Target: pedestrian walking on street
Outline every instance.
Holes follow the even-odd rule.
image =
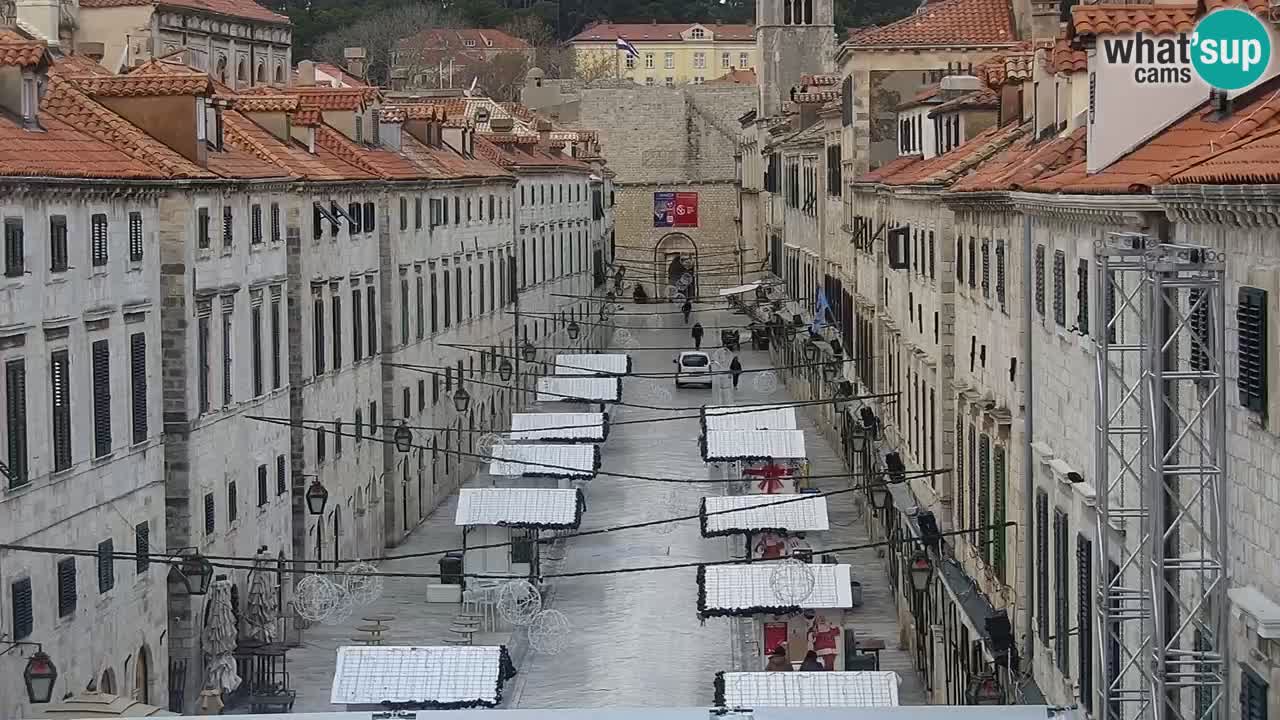
[[[776,672],[778,671],[785,672],[795,671],[787,657],[785,646],[779,645],[771,654],[768,660],[765,670]]]
[[[695,323],[692,329],[691,334],[694,341],[696,350],[700,350],[700,348],[704,332],[703,328],[700,323]]]
[[[735,355],[733,358],[729,368],[731,373],[733,388],[738,389],[740,377],[743,371],[739,358]]]
[[[802,662],[799,669],[802,672],[807,672],[824,671],[827,669],[818,658],[817,653],[810,649]]]
[[[688,323],[690,316],[692,308],[690,301],[686,299],[681,307],[681,311],[685,322]]]

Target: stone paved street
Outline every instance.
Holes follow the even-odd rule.
[[[549,605],[567,615],[574,628],[562,653],[552,656],[529,653],[522,638],[500,633],[477,637],[477,643],[509,643],[520,672],[507,688],[506,707],[535,708],[711,705],[713,675],[720,670],[761,668],[747,622],[721,618],[698,622],[693,568],[664,571],[553,579]],[[359,616],[384,612],[396,616],[387,644],[439,644],[457,608],[424,602],[423,581],[387,579],[383,599],[342,626],[308,629],[303,646],[290,652],[290,668],[301,711],[326,710],[336,647],[349,643]],[[696,415],[696,411],[658,411],[632,407],[612,408],[614,427],[602,451],[602,470],[688,481],[716,477],[699,459],[697,418],[627,425],[615,423],[668,415]],[[546,573],[720,560],[741,552],[739,539],[702,539],[695,519],[663,532],[651,527],[566,540],[563,560],[546,564]],[[735,483],[666,483],[601,476],[587,484],[587,509],[581,529],[586,530],[696,512],[702,495],[729,492]],[[923,703],[923,688],[907,653],[897,650],[895,614],[881,562],[873,549],[840,555],[864,586],[865,604],[852,614],[858,633],[886,640],[881,667],[900,673],[903,704]],[[744,403],[787,399],[783,388],[768,399],[756,392],[749,373],[736,392],[728,387],[675,389],[670,379],[627,378],[623,400],[632,403],[693,407],[710,403]],[[456,495],[438,509],[395,553],[399,554],[459,545],[459,534],[452,524]],[[866,542],[866,530],[849,494],[830,499],[832,530],[814,546],[845,546]],[[658,328],[634,329],[635,338],[647,347],[674,347],[689,344],[687,329],[676,315],[666,315]],[[813,475],[843,472],[838,450],[818,435],[802,412]],[[673,351],[631,349],[635,373],[670,373]],[[387,570],[435,572],[436,556],[384,563]],[[705,326],[742,324],[744,318],[721,311],[701,311],[699,319]],[[647,383],[658,383],[672,390],[672,401],[655,404],[643,391]],[[766,352],[745,351],[741,356],[747,370],[769,363]],[[816,481],[824,492],[848,486],[848,479]],[[643,325],[632,317],[619,324]]]

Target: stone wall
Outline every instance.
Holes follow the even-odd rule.
[[[686,235],[696,248],[701,270],[698,274],[698,296],[712,295],[719,288],[740,285],[737,270],[740,232],[736,217],[738,202],[737,188],[731,182],[699,184],[647,184],[619,187],[616,206],[617,260],[628,267],[628,278],[643,283],[650,296],[665,295],[668,283],[665,260],[655,265],[655,251],[660,243],[666,248],[682,251],[689,246],[681,239],[673,238],[664,243],[663,239],[669,235]],[[653,227],[653,193],[668,192],[697,192],[699,197],[699,226],[695,228]],[[746,280],[754,279],[759,274],[747,274]]]

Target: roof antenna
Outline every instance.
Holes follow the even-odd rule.
[[[477,77],[473,77],[473,81],[470,86],[470,88],[464,91],[464,97],[468,98],[472,97],[476,88],[478,80],[478,75]]]

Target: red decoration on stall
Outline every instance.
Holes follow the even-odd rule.
[[[787,478],[792,476],[793,470],[772,463],[759,468],[750,468],[743,470],[743,475],[763,478],[759,484],[759,488],[766,494],[777,494],[782,490],[783,486],[781,478]]]

